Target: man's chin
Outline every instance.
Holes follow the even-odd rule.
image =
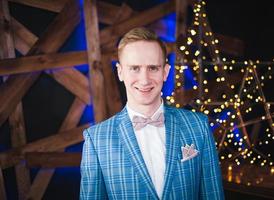
[[[137,105],[147,106],[151,106],[157,103],[155,102],[157,101],[152,100],[154,99],[142,98],[144,99],[140,99],[137,103],[139,104]]]

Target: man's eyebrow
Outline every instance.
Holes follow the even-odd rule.
[[[150,64],[146,66],[153,67],[161,67],[161,65],[154,64]]]
[[[142,65],[140,64],[130,64],[126,66],[131,67],[139,67],[143,66],[152,67],[160,67],[163,65],[155,64]]]

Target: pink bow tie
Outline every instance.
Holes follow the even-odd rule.
[[[153,121],[151,118],[146,118],[139,116],[134,116],[132,120],[133,126],[135,130],[139,130],[146,126],[148,124],[152,125],[156,127],[160,127],[164,126],[164,115],[163,113],[159,113],[155,118]]]

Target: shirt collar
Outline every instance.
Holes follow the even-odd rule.
[[[136,116],[141,116],[147,118],[146,116],[136,111],[131,108],[130,107],[127,102],[126,107],[127,111],[131,121],[132,121],[133,116],[138,115]],[[159,113],[163,112],[164,108],[163,107],[163,100],[161,100],[161,103],[159,107],[154,113],[151,118],[153,119],[155,115],[157,115]]]

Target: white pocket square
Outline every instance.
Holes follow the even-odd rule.
[[[199,151],[195,149],[195,145],[193,144],[190,145],[190,146],[186,144],[186,145],[184,148],[182,145],[181,149],[182,153],[182,157],[181,162],[183,162],[192,158],[198,155]]]

